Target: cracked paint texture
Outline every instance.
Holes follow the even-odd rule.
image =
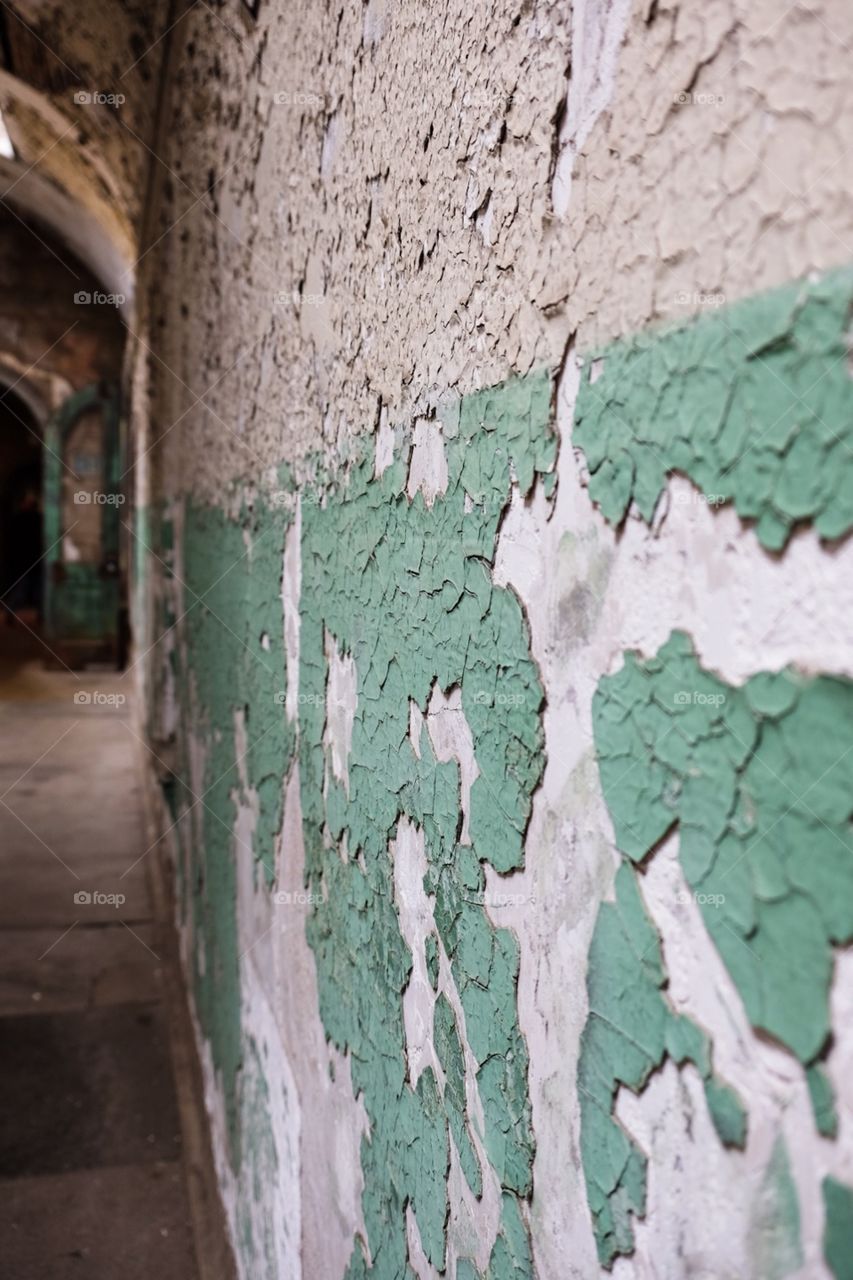
[[[757,538],[771,551],[783,548],[797,523],[812,522],[822,537],[835,540],[853,528],[853,452],[848,445],[853,427],[853,385],[847,363],[849,325],[853,303],[853,269],[847,268],[815,280],[803,280],[716,310],[705,310],[686,325],[663,332],[646,331],[595,352],[586,363],[576,407],[573,442],[584,451],[590,474],[589,492],[608,520],[619,525],[633,501],[646,523],[651,523],[669,472],[684,472],[712,504],[732,501],[740,517],[756,522]]]
[[[445,409],[441,424],[447,482],[441,494],[408,496],[405,457],[375,476],[372,455],[355,461],[342,480],[302,494],[298,695],[287,670],[281,582],[289,509],[235,495],[231,513],[195,504],[185,506],[179,552],[161,547],[181,591],[167,609],[180,638],[168,659],[190,734],[179,741],[173,801],[180,823],[197,1014],[223,1098],[232,1168],[257,1170],[239,1183],[262,1202],[275,1153],[262,1138],[269,1093],[244,1021],[238,879],[248,865],[253,894],[273,891],[276,838],[282,823],[282,781],[299,757],[310,945],[316,957],[320,1015],[328,1038],[351,1061],[353,1094],[363,1102],[370,1128],[362,1144],[364,1240],[355,1240],[348,1274],[390,1279],[408,1274],[407,1207],[414,1213],[423,1252],[431,1265],[444,1271],[450,1248],[460,1273],[500,1279],[531,1274],[525,1202],[531,1193],[533,1148],[525,1047],[515,1005],[519,957],[515,937],[488,919],[484,863],[505,874],[520,866],[532,795],[543,766],[542,690],[516,594],[491,582],[498,526],[515,484],[522,495],[550,479],[557,447],[550,427],[552,379],[543,372],[467,398]],[[422,832],[431,920],[422,960],[436,994],[429,1033],[436,1059],[412,1079],[408,1070],[403,998],[414,964],[394,895],[394,841],[403,818]],[[456,1161],[476,1205],[488,1178],[496,1213],[485,1259],[479,1242],[447,1237],[453,1212],[451,1168]],[[269,1238],[255,1238],[258,1209],[246,1200],[237,1208],[238,1245],[250,1270],[273,1275]],[[467,726],[477,768],[472,770],[431,736],[430,708]],[[345,710],[345,731],[329,734]]]
[[[284,646],[280,599],[276,593],[281,574],[281,552],[288,516],[259,502],[235,520],[213,508],[190,506],[185,516],[179,577],[182,590],[180,654],[178,658],[178,701],[197,741],[203,744],[201,769],[194,771],[187,738],[179,739],[178,785],[188,782],[176,804],[184,819],[185,853],[183,873],[188,881],[192,931],[200,946],[193,972],[198,1017],[222,1081],[234,1165],[240,1164],[239,1085],[244,1050],[241,1031],[236,866],[242,849],[234,849],[235,808],[241,801],[253,804],[256,812],[250,848],[254,876],[271,886],[274,876],[274,839],[281,823],[281,782],[295,753],[296,733],[284,715]],[[233,714],[244,711],[247,743],[240,752]],[[241,767],[252,795],[246,796]]]
[[[531,797],[542,768],[541,690],[520,605],[512,592],[492,586],[490,570],[499,522],[514,478],[522,494],[554,464],[549,377],[536,375],[461,401],[442,421],[447,471],[447,490],[428,507],[421,492],[406,497],[406,468],[397,461],[374,480],[372,457],[356,467],[341,495],[303,510],[300,754],[307,876],[319,900],[309,921],[309,937],[317,959],[322,1020],[335,1046],[352,1054],[354,1090],[362,1092],[372,1131],[362,1147],[368,1264],[361,1248],[354,1248],[349,1275],[401,1276],[406,1270],[405,1207],[412,1204],[426,1258],[437,1270],[445,1267],[449,1138],[455,1143],[469,1187],[478,1196],[486,1173],[476,1156],[465,1098],[463,1034],[476,1064],[476,1089],[484,1120],[480,1139],[503,1194],[501,1225],[488,1266],[491,1277],[524,1274],[529,1247],[517,1201],[530,1195],[533,1146],[526,1081],[527,1055],[516,1013],[517,945],[509,931],[493,928],[483,907],[484,862],[505,873],[521,865]],[[429,955],[446,961],[464,1018],[464,1034],[443,989],[434,1008],[434,1042],[443,1080],[428,1065],[413,1087],[407,1078],[402,1000],[412,965],[394,904],[390,843],[403,816],[423,831],[436,930]],[[426,712],[434,684],[446,692],[458,686],[480,773],[470,787],[470,844],[461,844],[459,764],[439,761],[421,720],[417,745],[410,740],[410,701]],[[323,744],[326,632],[355,664],[357,695],[349,760],[349,793],[333,775]]]
[[[752,1025],[784,1046],[806,1066],[818,1130],[831,1133],[833,1105],[830,1085],[819,1065],[830,1040],[829,993],[834,948],[853,940],[853,851],[849,753],[853,748],[853,683],[829,677],[808,678],[791,671],[756,675],[737,689],[700,668],[687,636],[675,632],[655,657],[645,662],[628,652],[622,670],[601,680],[593,705],[594,731],[603,791],[624,861],[618,874],[616,904],[602,904],[591,949],[588,979],[590,1010],[581,1055],[582,1154],[600,1254],[606,1265],[633,1247],[629,1214],[644,1212],[642,1158],[611,1116],[614,1087],[621,1082],[639,1091],[665,1049],[678,1062],[687,1056],[652,1029],[667,1024],[655,933],[643,915],[631,865],[639,866],[677,823],[680,862],[707,929],[736,986]],[[741,1121],[727,1098],[722,1114],[712,1092],[707,1101],[722,1140],[737,1140]],[[830,1237],[835,1242],[844,1225],[842,1193],[824,1191]],[[654,1015],[638,1016],[638,999],[659,1001]]]
[[[584,382],[575,443],[610,452],[593,470],[593,494],[615,523],[634,500],[648,521],[669,471],[686,470],[707,494],[722,492],[768,547],[781,547],[802,520],[830,539],[848,524],[844,455],[823,425],[845,438],[845,273],[799,286],[783,282],[842,263],[853,228],[845,148],[853,104],[845,48],[853,11],[845,0],[815,0],[785,10],[762,1],[555,3],[429,6],[371,0],[364,6],[237,6],[224,23],[204,5],[190,8],[173,38],[162,133],[152,149],[164,162],[140,291],[151,381],[152,501],[172,496],[185,522],[176,539],[175,643],[162,687],[174,685],[180,746],[170,798],[181,827],[197,1008],[227,1103],[231,1155],[261,1202],[238,1206],[244,1272],[254,1280],[273,1265],[261,1231],[276,1151],[262,1141],[272,1092],[251,1079],[269,1068],[246,1028],[243,944],[235,913],[247,860],[259,902],[275,893],[271,866],[281,866],[282,776],[301,797],[307,871],[323,1028],[347,1062],[369,1123],[360,1158],[341,1160],[342,1178],[363,1194],[363,1225],[346,1218],[351,1275],[474,1275],[560,1277],[594,1255],[578,1172],[574,1068],[584,1016],[582,970],[599,888],[610,872],[592,767],[554,822],[546,850],[572,912],[560,926],[543,901],[512,919],[485,906],[484,884],[543,857],[523,836],[544,758],[539,687],[555,720],[572,701],[585,729],[591,689],[615,652],[629,648],[661,599],[605,601],[610,560],[625,577],[625,551],[577,494],[582,548],[601,546],[601,571],[572,592],[559,645],[549,629],[561,597],[541,529],[526,554],[543,565],[534,630],[539,676],[516,595],[496,588],[491,565],[513,474],[522,493],[552,466],[545,392],[524,380],[466,400],[477,389],[562,362],[567,344],[604,355],[595,384]],[[641,1082],[680,1063],[694,1063],[722,1142],[754,1133],[704,1031],[670,1007],[658,939],[627,865],[602,915],[614,947],[593,946],[596,967],[619,959],[648,1018],[631,1044],[630,1008],[599,981],[598,1004],[628,1029],[591,1021],[584,1049],[614,1044],[631,1057],[588,1072],[591,1101],[599,1215],[609,1249],[626,1243],[645,1188],[640,1152],[607,1126],[623,1074]],[[303,506],[298,662],[281,652],[280,558],[289,516],[255,489],[280,488]],[[423,842],[428,933],[410,944],[393,885],[403,827]],[[806,1067],[816,1128],[829,1138],[845,1114],[817,1052]],[[843,1275],[845,1184],[826,1180],[827,1256]],[[781,1143],[767,1172],[770,1206],[784,1203],[799,1153]],[[676,394],[690,416],[689,440],[657,437]],[[460,733],[437,741],[425,725],[433,705],[453,706]],[[659,611],[668,632],[685,572],[669,543],[674,589]],[[466,1243],[454,1214],[462,1183],[477,1220]],[[566,830],[602,855],[588,881]],[[524,1015],[516,992],[532,969],[543,978]],[[646,327],[703,312],[672,339]],[[355,687],[355,712],[336,706],[341,670]],[[405,1014],[427,1010],[429,1024],[414,1046]],[[574,755],[574,720],[548,756]],[[734,371],[738,413],[727,417],[727,360]],[[548,1149],[528,1211],[535,1124],[536,1160]],[[263,986],[264,942],[259,924],[254,980]],[[772,303],[733,301],[784,284]],[[794,1256],[797,1228],[787,1221],[780,1250]],[[318,1023],[313,994],[292,1019]],[[475,768],[453,758],[469,732]],[[704,299],[720,291],[733,306],[711,314]],[[664,391],[649,343],[672,376]],[[781,374],[809,409],[783,396]],[[741,465],[726,472],[743,430]],[[376,434],[376,476],[364,457]],[[316,1146],[333,1163],[327,1130]],[[234,724],[243,717],[246,760]]]
[[[734,1091],[711,1075],[711,1049],[706,1034],[686,1017],[676,1015],[668,1006],[664,990],[666,980],[657,933],[646,915],[631,870],[624,864],[616,877],[616,902],[602,904],[589,956],[589,1018],[582,1040],[578,1082],[581,1111],[581,1148],[600,1259],[606,1264],[632,1248],[631,1214],[643,1214],[646,1194],[646,1159],[611,1115],[617,1089],[623,1084],[639,1091],[667,1054],[678,1064],[691,1060],[704,1078],[707,1102],[720,1139],[729,1145],[743,1146],[747,1117]]]

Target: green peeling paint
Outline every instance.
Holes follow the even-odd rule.
[[[825,1217],[825,1222],[823,1242],[825,1258],[836,1280],[853,1280],[853,1190],[828,1176],[822,1183]]]
[[[394,903],[390,844],[404,815],[423,832],[437,930],[461,1001],[485,1122],[482,1138],[488,1160],[505,1193],[501,1235],[495,1244],[489,1274],[501,1278],[523,1272],[529,1247],[516,1204],[530,1193],[533,1149],[527,1085],[527,1051],[517,1023],[518,948],[512,935],[491,925],[483,908],[485,861],[502,873],[520,867],[531,798],[542,769],[541,686],[530,653],[526,623],[514,593],[495,587],[490,576],[499,523],[514,477],[523,494],[554,464],[555,444],[550,431],[550,380],[539,374],[463,400],[442,421],[448,476],[447,492],[429,509],[420,493],[410,502],[405,494],[406,467],[399,461],[375,480],[371,458],[355,467],[345,487],[326,502],[303,507],[300,696],[300,763],[307,870],[318,900],[308,927],[318,966],[321,1017],[335,1045],[351,1054],[354,1089],[363,1096],[372,1131],[362,1145],[363,1204],[372,1269],[356,1247],[348,1274],[394,1278],[406,1275],[405,1207],[412,1203],[426,1255],[437,1269],[444,1269],[449,1136],[458,1148],[464,1174],[477,1194],[482,1180],[465,1105],[462,1039],[449,1001],[438,997],[433,1039],[445,1077],[443,1095],[430,1067],[412,1088],[407,1073],[401,999],[412,965]],[[425,710],[434,684],[444,691],[459,686],[480,772],[470,796],[471,848],[459,844],[460,778],[457,763],[438,763],[424,729],[416,752],[409,740],[410,702]],[[357,702],[349,763],[349,792],[331,776],[323,744],[327,633],[355,663]],[[436,979],[438,950],[432,944],[430,968]],[[338,852],[345,833],[348,857]]]
[[[853,269],[847,268],[813,281],[802,281],[701,314],[682,327],[663,331],[647,331],[593,353],[585,365],[576,407],[573,443],[584,450],[590,473],[589,491],[609,521],[620,524],[632,499],[644,520],[650,522],[670,471],[686,474],[710,502],[732,501],[741,518],[757,521],[756,535],[769,550],[783,548],[797,522],[810,521],[823,538],[836,539],[853,527],[853,387],[848,368],[848,333],[853,293]]]
[[[833,1139],[837,1137],[838,1119],[831,1084],[820,1063],[814,1063],[807,1070],[807,1082],[817,1130],[822,1136]]]
[[[181,739],[177,810],[185,816],[182,826],[190,892],[189,908],[197,949],[194,975],[197,1012],[223,1084],[234,1168],[240,1167],[239,1078],[244,1050],[240,1003],[239,952],[236,915],[235,805],[250,800],[241,790],[241,770],[259,803],[252,847],[256,879],[270,885],[274,878],[274,840],[282,819],[282,781],[295,755],[296,733],[283,714],[284,652],[280,591],[283,541],[288,523],[287,513],[258,503],[236,522],[217,510],[190,506],[186,508],[182,543],[183,645],[171,653],[177,667],[177,691],[182,723],[192,724],[196,742]],[[191,754],[196,749],[203,759],[203,778],[191,792]],[[238,759],[237,714],[245,717],[246,757]],[[184,655],[192,655],[189,670],[182,666]]]
[[[216,510],[186,505],[180,559],[185,588],[176,684],[184,722],[194,727],[180,747],[180,774],[189,783],[191,759],[203,760],[203,805],[185,791],[180,799],[193,933],[198,947],[195,980],[197,1011],[225,1092],[234,1167],[256,1158],[243,1120],[247,1046],[241,1023],[234,831],[237,804],[258,796],[252,846],[257,885],[272,885],[275,836],[281,825],[282,784],[298,749],[307,885],[313,894],[307,932],[316,957],[321,1017],[328,1037],[350,1056],[354,1093],[362,1099],[370,1125],[361,1150],[368,1260],[355,1241],[348,1274],[394,1280],[407,1275],[406,1207],[413,1207],[426,1256],[439,1270],[445,1267],[450,1142],[456,1146],[464,1175],[477,1196],[488,1173],[503,1189],[501,1224],[487,1273],[494,1280],[533,1274],[523,1201],[531,1194],[533,1152],[526,1051],[517,1016],[518,946],[512,934],[491,924],[484,907],[485,862],[502,874],[522,866],[524,834],[543,765],[542,692],[518,598],[491,580],[498,528],[514,484],[527,495],[538,477],[551,482],[556,446],[551,427],[551,380],[544,372],[465,399],[442,413],[441,428],[447,462],[448,490],[431,505],[405,494],[407,467],[400,460],[376,478],[372,456],[354,460],[344,479],[303,488],[298,733],[285,718],[281,559],[290,515],[257,501],[233,519]],[[460,1003],[462,1022],[443,991],[436,999],[433,1033],[443,1079],[427,1066],[413,1087],[408,1073],[402,999],[413,966],[395,902],[392,844],[403,816],[423,834],[437,932],[428,941],[425,959],[433,987],[449,971]],[[470,846],[460,844],[460,767],[436,760],[426,727],[415,745],[409,739],[411,702],[425,712],[433,688],[459,688],[480,772],[470,795]],[[329,637],[354,663],[357,700],[346,787],[334,777],[325,740]],[[480,1133],[467,1107],[466,1057],[473,1062],[484,1122]],[[263,1273],[265,1245],[255,1244],[244,1213],[246,1264]],[[238,768],[236,724],[242,714],[249,750]],[[490,1168],[480,1168],[479,1143]]]
[[[600,1260],[606,1265],[633,1248],[632,1214],[643,1215],[645,1205],[647,1160],[612,1115],[616,1093],[621,1084],[639,1092],[667,1054],[677,1063],[693,1062],[704,1079],[710,1112],[722,1141],[742,1147],[746,1134],[745,1114],[735,1092],[712,1076],[710,1047],[707,1037],[693,1022],[673,1012],[664,993],[665,979],[659,939],[644,910],[631,867],[623,863],[615,880],[616,901],[601,905],[589,956],[588,973],[589,1016],[582,1038],[578,1079],[581,1113],[581,1152]]]
[[[700,668],[687,637],[677,632],[649,662],[627,653],[622,671],[601,680],[592,708],[602,787],[625,862],[617,879],[617,906],[601,906],[589,963],[590,1019],[586,1027],[579,1074],[589,1098],[582,1113],[582,1153],[601,1257],[607,1262],[632,1247],[628,1211],[643,1211],[644,1193],[635,1155],[610,1114],[615,1081],[639,1088],[661,1055],[661,1033],[650,1039],[650,1026],[661,1026],[662,1012],[641,1020],[637,1010],[641,998],[654,1005],[658,976],[655,948],[645,938],[632,865],[647,857],[677,822],[681,866],[707,928],[741,996],[752,1025],[777,1039],[809,1068],[808,1080],[819,1131],[834,1132],[834,1108],[830,1085],[818,1064],[829,1043],[829,991],[834,947],[853,940],[853,842],[850,831],[853,736],[853,682],[826,677],[806,679],[793,672],[757,675],[736,689]],[[737,1140],[741,1121],[727,1097],[722,1109],[714,1086],[707,1100],[722,1139]],[[602,1067],[602,1036],[612,1045]],[[602,1004],[608,1021],[598,1027]]]

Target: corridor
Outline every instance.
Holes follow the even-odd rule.
[[[196,1261],[188,1179],[194,1177],[198,1198],[203,1180],[183,1136],[195,1084],[176,995],[176,962],[144,816],[139,751],[129,694],[131,681],[111,671],[46,671],[37,642],[22,627],[0,630],[0,1089],[0,1213],[5,1275],[20,1280],[56,1280],[84,1276],[89,1280],[194,1280],[202,1275]]]

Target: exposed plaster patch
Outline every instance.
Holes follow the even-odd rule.
[[[615,1114],[641,1148],[649,1153],[648,1202],[661,1207],[635,1225],[636,1247],[630,1259],[620,1259],[611,1270],[613,1280],[654,1280],[659,1275],[688,1276],[701,1280],[737,1280],[745,1274],[791,1280],[820,1280],[828,1274],[818,1260],[805,1261],[801,1252],[798,1220],[791,1218],[789,1183],[773,1175],[773,1158],[786,1160],[794,1153],[777,1134],[753,1180],[747,1182],[742,1169],[743,1158],[723,1156],[707,1109],[702,1081],[692,1064],[679,1069],[669,1059],[638,1096],[624,1088],[618,1096]],[[701,1215],[693,1212],[697,1202],[704,1206]],[[752,1269],[744,1273],[745,1260]]]
[[[438,496],[446,491],[448,480],[447,464],[440,421],[422,418],[417,421],[414,428],[413,441],[406,492],[410,499],[414,499],[416,493],[422,492],[427,507],[431,507]]]
[[[471,788],[479,775],[479,769],[475,760],[473,737],[462,706],[462,691],[458,685],[444,693],[436,683],[433,688],[427,708],[426,723],[432,746],[437,760],[443,763],[453,760],[458,764],[460,773],[460,805],[462,817],[460,840],[461,844],[470,844],[470,806]]]
[[[715,1140],[706,1101],[698,1094],[698,1080],[688,1067],[677,1073],[672,1063],[663,1068],[668,1087],[654,1089],[655,1081],[638,1097],[621,1091],[616,1113],[650,1157],[648,1215],[634,1224],[636,1246],[631,1258],[613,1267],[614,1280],[649,1274],[669,1256],[669,1269],[676,1269],[679,1254],[689,1259],[718,1259],[721,1274],[739,1275],[746,1261],[764,1246],[756,1224],[764,1213],[766,1171],[773,1161],[776,1142],[782,1138],[789,1154],[799,1204],[801,1263],[790,1267],[782,1274],[828,1277],[820,1245],[824,1219],[819,1180],[829,1171],[838,1173],[851,1156],[844,1143],[828,1143],[817,1133],[804,1070],[792,1055],[752,1031],[739,995],[704,924],[698,903],[685,878],[678,858],[678,837],[672,834],[656,852],[639,881],[642,897],[661,936],[670,1002],[708,1031],[712,1041],[716,1068],[750,1106],[746,1151],[730,1151]],[[681,1141],[671,1137],[685,1092],[689,1099],[689,1131]],[[699,1197],[709,1210],[699,1216],[688,1209]],[[722,1219],[728,1224],[723,1238],[717,1228]],[[674,1150],[680,1151],[677,1164],[667,1157]],[[774,1270],[767,1263],[760,1274]]]
[[[414,1087],[425,1066],[431,1066],[439,1080],[443,1080],[443,1071],[434,1050],[432,1028],[435,993],[427,971],[425,944],[427,938],[435,929],[431,901],[426,895],[424,884],[428,869],[423,834],[405,818],[398,823],[396,839],[391,842],[390,851],[393,863],[395,900],[400,918],[401,933],[412,954],[412,966],[403,996],[403,1009],[409,1077]]]
[[[387,407],[383,405],[376,434],[375,449],[375,474],[378,478],[393,463],[396,438],[396,434],[390,419]]]
[[[328,752],[333,776],[342,783],[349,795],[349,761],[352,743],[353,726],[358,700],[357,694],[358,682],[353,655],[341,654],[335,638],[327,633],[325,639],[325,648],[328,670],[325,705],[326,715],[326,725],[324,733],[324,743]]]
[[[364,1184],[359,1147],[370,1130],[362,1099],[354,1094],[350,1058],[327,1041],[319,1014],[318,978],[314,957],[307,940],[305,928],[312,904],[305,887],[299,763],[284,783],[284,819],[276,853],[276,887],[272,908],[275,925],[262,946],[269,949],[269,963],[259,961],[277,1015],[282,1045],[292,1058],[302,1116],[300,1162],[302,1221],[301,1258],[302,1276],[343,1276],[356,1239],[367,1240],[361,1201]],[[282,1212],[284,1207],[265,1200],[267,1212]]]
[[[241,1276],[244,1280],[299,1280],[304,1273],[300,1255],[301,1219],[301,1130],[307,1119],[301,1109],[288,1045],[283,1045],[279,1028],[263,988],[255,974],[245,974],[242,984],[242,1025],[246,1045],[241,1082],[241,1144],[244,1152],[236,1188],[236,1217],[231,1221],[235,1238],[240,1240]]]
[[[571,67],[566,102],[558,138],[559,153],[552,184],[552,200],[557,217],[564,217],[569,209],[575,160],[602,112],[607,107],[613,94],[620,46],[623,39],[631,10],[631,0],[577,0],[572,9]]]

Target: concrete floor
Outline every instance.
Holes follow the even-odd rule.
[[[201,1275],[194,1245],[179,1095],[186,1096],[187,1081],[176,1080],[174,1062],[188,1056],[175,1051],[174,1015],[166,995],[177,986],[169,924],[155,919],[150,873],[156,850],[147,850],[137,742],[128,701],[131,681],[110,672],[46,672],[25,632],[0,629],[0,1232],[3,1275],[12,1280],[151,1280],[194,1280]]]

